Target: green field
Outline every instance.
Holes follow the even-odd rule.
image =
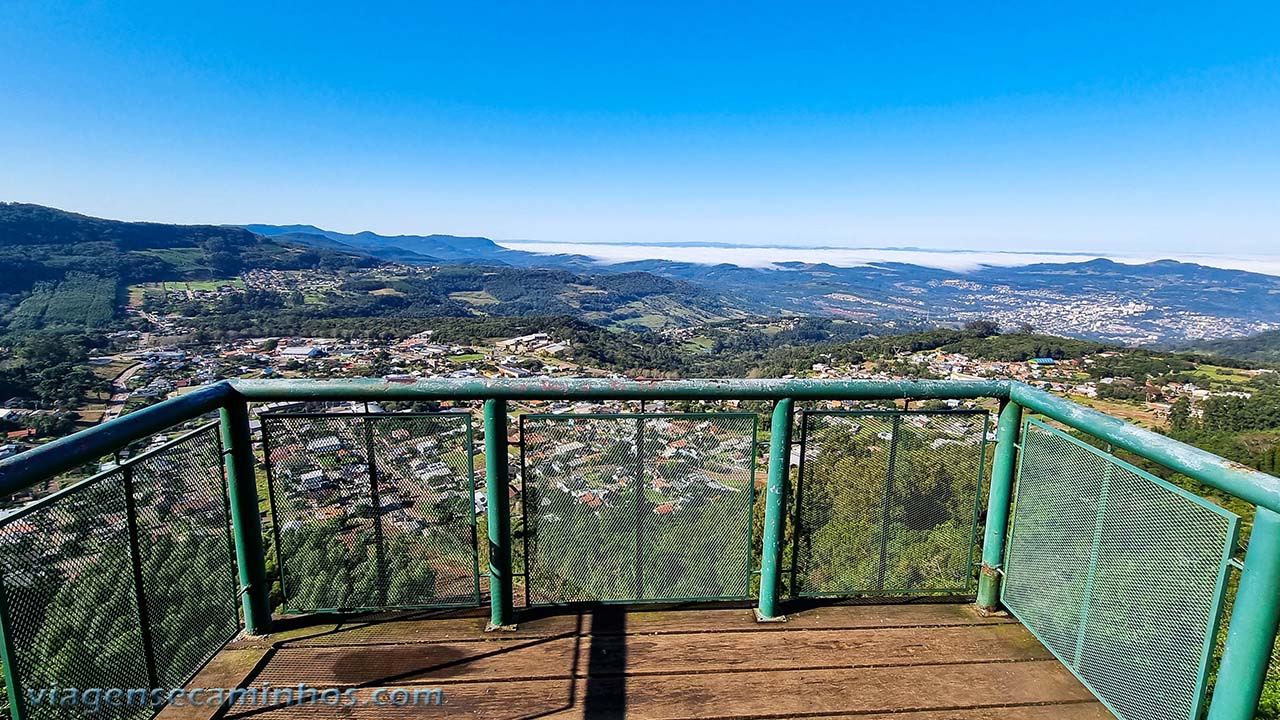
[[[184,281],[176,283],[170,283],[171,286],[175,286],[193,291],[215,291],[220,287],[229,285],[233,287],[240,288],[244,288],[244,282],[237,278],[230,278],[228,279],[223,279],[192,281]]]
[[[650,330],[660,330],[670,324],[670,320],[667,316],[652,314],[649,314],[619,322],[620,325],[630,327],[639,326],[644,327]]]
[[[80,273],[69,273],[64,281],[37,284],[32,293],[13,312],[10,318],[10,328],[18,330],[33,330],[48,327],[68,326],[98,328],[113,319],[118,285],[114,278],[106,278]]]
[[[1208,380],[1211,384],[1229,386],[1243,386],[1251,380],[1251,376],[1241,370],[1206,364],[1200,364],[1192,374],[1198,377]]]
[[[449,298],[455,300],[478,306],[483,306],[496,304],[500,301],[491,294],[485,291],[468,291],[466,292],[456,292],[449,294]]]
[[[153,282],[141,283],[128,286],[128,303],[130,307],[141,307],[148,299],[152,301],[164,301],[166,291],[177,291],[210,292],[215,291],[220,287],[229,285],[238,288],[245,288],[243,280],[236,278],[184,281]]]
[[[197,247],[175,247],[171,248],[159,248],[135,251],[140,254],[145,254],[157,257],[172,265],[181,272],[202,271],[207,271],[209,267],[205,265],[205,252]]]

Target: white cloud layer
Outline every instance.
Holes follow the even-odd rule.
[[[1165,254],[1018,253],[985,251],[943,251],[916,249],[765,247],[749,246],[713,247],[689,247],[637,244],[591,244],[518,241],[499,241],[500,245],[515,250],[551,254],[576,254],[588,256],[604,264],[656,259],[706,264],[728,263],[745,267],[768,268],[774,263],[795,261],[849,267],[863,266],[873,263],[897,262],[967,273],[983,266],[1020,266],[1038,263],[1062,263],[1086,261],[1102,257],[1126,264],[1139,264],[1164,259],[1169,259],[1227,269],[1235,269],[1280,276],[1280,255],[1249,255],[1227,256],[1177,253]]]

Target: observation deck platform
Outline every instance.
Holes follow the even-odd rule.
[[[979,616],[972,604],[917,603],[892,605],[820,605],[790,612],[786,623],[756,623],[749,607],[662,607],[606,605],[580,610],[526,610],[517,631],[484,633],[487,616],[477,611],[381,614],[335,620],[318,617],[282,619],[274,636],[234,640],[191,681],[190,687],[262,687],[354,688],[361,706],[287,705],[282,702],[242,703],[219,710],[168,707],[160,718],[367,718],[464,717],[532,720],[536,718],[856,718],[880,720],[1100,720],[1113,717],[1024,627],[1006,616]],[[378,707],[370,704],[375,688],[441,689],[444,704],[419,707]]]

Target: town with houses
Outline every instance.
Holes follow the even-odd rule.
[[[89,420],[102,421],[221,380],[231,378],[315,378],[380,377],[393,383],[431,377],[474,378],[610,377],[612,372],[575,363],[570,342],[540,332],[469,345],[436,342],[430,329],[399,340],[282,337],[246,339],[194,348],[150,343],[163,334],[128,330],[111,334],[112,343],[128,348],[116,354],[90,358],[90,363],[113,375],[112,393],[104,408]],[[889,361],[869,361],[854,365],[816,363],[798,376],[835,379],[948,378],[1011,378],[1085,402],[1114,397],[1114,387],[1129,386],[1133,412],[1126,418],[1157,426],[1173,402],[1184,396],[1195,406],[1211,397],[1226,395],[1249,398],[1249,391],[1206,381],[1134,387],[1131,378],[1090,376],[1089,366],[1123,351],[1113,351],[1076,359],[1037,358],[1026,362],[1006,362],[976,359],[961,354],[940,352],[900,353]],[[0,447],[1,458],[48,440],[28,431],[9,432]],[[49,411],[15,400],[0,399],[0,418],[18,420],[26,415]],[[589,403],[560,403],[553,411],[593,412],[623,409]],[[1268,369],[1232,371],[1242,377],[1275,371]],[[662,411],[660,401],[648,409]]]
[[[481,432],[468,404],[368,402],[317,404],[284,402],[252,405],[251,422],[273,529],[281,546],[286,583],[294,565],[323,555],[334,537],[351,552],[374,543],[428,543],[442,554],[430,593],[463,602],[474,591],[469,546],[488,509]],[[749,514],[763,482],[765,443],[756,436],[757,406],[748,402],[684,403],[652,400],[644,402],[513,402],[509,442],[517,454],[518,480],[506,490],[516,524],[539,537],[531,553],[570,558],[574,523],[601,522],[617,513],[644,514],[655,532],[722,513]],[[227,378],[332,378],[377,377],[390,382],[411,382],[420,378],[512,378],[617,377],[609,371],[576,363],[573,342],[549,333],[530,333],[464,345],[438,341],[430,329],[408,337],[387,340],[304,337],[256,338],[186,347],[157,343],[155,334],[121,331],[110,339],[119,352],[90,358],[90,364],[114,378],[110,398],[97,414],[98,423]],[[818,362],[791,377],[842,379],[1013,378],[1153,427],[1164,425],[1172,402],[1187,397],[1192,409],[1217,396],[1250,397],[1245,385],[1206,381],[1141,385],[1129,378],[1100,376],[1092,366],[1118,359],[1119,349],[1073,359],[1035,358],[1021,362],[990,361],[946,351],[906,352],[858,363]],[[931,424],[935,416],[924,414],[906,417],[937,451],[944,445],[972,445],[992,438],[978,425]],[[0,446],[1,458],[48,440],[37,435],[11,433]],[[321,603],[327,589],[294,584],[290,595]],[[130,449],[134,454],[156,449],[196,424],[153,437],[150,446]],[[807,403],[807,410],[848,410],[860,407],[852,401]],[[4,403],[0,417],[48,411],[17,403]],[[555,599],[554,591],[528,580],[532,598]],[[1270,371],[1218,369],[1241,381]],[[301,568],[292,572],[297,584],[324,577]],[[12,508],[56,487],[14,495]],[[723,538],[726,559],[748,551]],[[893,438],[867,438],[874,454]],[[977,407],[951,399],[937,409]],[[79,475],[112,469],[117,457]],[[794,320],[760,321],[788,328]]]

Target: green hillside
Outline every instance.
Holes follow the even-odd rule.
[[[196,280],[231,277],[244,270],[254,268],[293,269],[375,266],[379,261],[354,253],[291,246],[264,238],[239,228],[124,222],[95,218],[46,207],[19,203],[0,203],[0,264],[7,270],[0,277],[0,321],[10,330],[32,330],[64,326],[101,329],[120,312],[122,287],[135,283],[174,280]]]
[[[279,334],[327,320],[487,316],[569,315],[603,325],[650,331],[742,317],[746,314],[722,296],[685,281],[664,278],[645,272],[582,274],[560,269],[463,264],[412,268],[379,259],[358,248],[320,247],[265,237],[237,227],[137,223],[106,220],[30,204],[0,203],[0,263],[14,271],[0,275],[0,331],[107,330],[121,317],[131,292],[151,312],[189,319],[194,326],[214,333]],[[229,280],[248,270],[296,271],[289,279],[215,298],[165,297],[154,284],[180,281],[187,290],[242,283],[207,283],[212,280]]]
[[[1272,364],[1280,364],[1280,330],[1243,337],[1222,340],[1201,344],[1197,349],[1209,353],[1235,359]]]

